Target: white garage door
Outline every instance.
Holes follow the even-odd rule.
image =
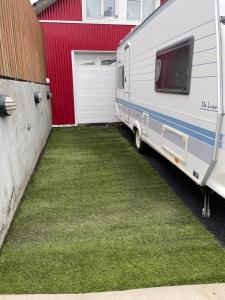
[[[99,123],[118,122],[115,111],[115,67],[116,66],[115,59],[115,53],[75,53],[74,73],[75,103],[76,124],[82,124]]]

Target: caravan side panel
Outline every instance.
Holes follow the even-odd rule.
[[[117,104],[118,116],[132,129],[136,123],[141,129],[142,139],[175,164],[194,180],[201,184],[213,160],[218,116],[218,68],[217,45],[218,37],[216,28],[217,22],[215,1],[209,0],[169,0],[153,14],[121,44],[118,50],[118,67],[124,65],[126,74],[126,66],[129,61],[129,76],[124,77],[125,82],[129,81],[129,90],[117,89]],[[155,69],[157,52],[190,38],[194,38],[193,58],[191,68],[190,94],[159,92],[155,91]],[[127,44],[129,48],[129,58],[126,50]]]

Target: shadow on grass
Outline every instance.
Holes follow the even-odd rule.
[[[221,197],[216,194],[213,194],[211,200],[211,219],[202,218],[201,213],[203,206],[203,195],[199,187],[187,176],[180,170],[157,152],[149,146],[147,152],[143,155],[160,175],[170,185],[173,190],[183,201],[192,212],[209,231],[225,246],[225,200]],[[126,125],[122,124],[118,128],[119,132],[130,142],[133,147],[135,147],[134,139],[134,135],[130,129]]]

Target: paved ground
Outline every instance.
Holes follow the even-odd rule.
[[[184,202],[192,212],[200,221],[220,242],[225,247],[225,202],[222,198],[215,194],[212,195],[211,202],[211,218],[209,219],[202,218],[201,213],[203,206],[203,195],[198,186],[189,178],[175,166],[170,163],[170,162],[155,151],[149,147],[147,152],[144,156],[150,163],[160,174],[161,177],[165,179],[170,186],[174,191]],[[122,124],[119,130],[122,135],[134,146],[134,138],[133,134],[129,128]]]
[[[5,296],[0,296],[0,300],[151,300],[198,300],[221,300],[225,299],[225,284],[214,284],[210,285],[183,286],[175,287],[154,288],[150,289],[141,289],[128,291],[118,292],[96,293],[90,294],[68,295],[25,295],[11,296],[13,295]]]

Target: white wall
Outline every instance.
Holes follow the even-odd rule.
[[[0,94],[5,94],[15,99],[17,103],[17,110],[12,116],[4,118],[0,117],[0,247],[10,224],[16,209],[22,196],[42,150],[46,143],[49,134],[51,130],[51,103],[47,99],[46,94],[50,87],[44,85],[0,79]],[[44,95],[44,99],[40,104],[36,105],[34,101],[34,92],[40,92]]]

